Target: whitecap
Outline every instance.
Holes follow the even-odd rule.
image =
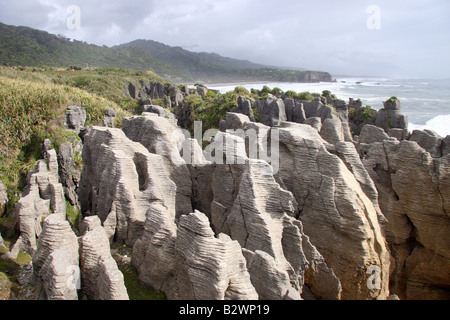
[[[446,114],[448,115],[440,115],[426,122],[426,124],[419,124],[409,123],[408,127],[410,132],[414,131],[415,130],[422,130],[427,129],[432,130],[439,134],[441,137],[445,137],[450,134],[450,114]]]

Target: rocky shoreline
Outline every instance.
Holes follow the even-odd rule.
[[[124,300],[129,298],[123,276],[111,252],[111,246],[120,242],[132,249],[130,264],[135,268],[142,283],[165,294],[168,299],[214,300],[219,299],[260,299],[264,300],[303,299],[450,299],[450,139],[428,130],[409,133],[407,117],[402,115],[400,101],[394,97],[385,102],[383,109],[377,111],[363,107],[359,100],[342,101],[329,94],[307,101],[269,94],[265,99],[252,100],[240,97],[236,108],[227,113],[213,137],[204,137],[205,149],[181,127],[189,120],[151,103],[151,99],[163,99],[182,110],[184,97],[188,94],[177,87],[149,86],[141,93],[130,83],[126,93],[147,103],[143,115],[124,118],[121,129],[111,127],[114,112],[107,112],[103,127],[83,127],[87,114],[79,107],[71,107],[67,117],[67,128],[78,132],[82,140],[76,151],[82,154],[83,170],[75,169],[73,144],[64,145],[58,155],[48,142],[43,144],[43,158],[28,175],[26,188],[14,211],[20,236],[6,255],[13,258],[23,251],[32,256],[33,283],[42,289],[40,299],[81,299],[80,289],[89,299]],[[66,219],[66,199],[80,209],[83,219],[78,228]],[[207,94],[208,89],[199,87],[196,94]]]

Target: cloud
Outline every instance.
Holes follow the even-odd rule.
[[[150,39],[174,46],[181,46],[190,50],[214,52],[227,56],[255,61],[264,64],[326,70],[336,74],[347,74],[392,76],[399,75],[426,76],[439,74],[444,76],[450,74],[450,67],[447,61],[450,54],[450,26],[447,21],[450,14],[450,3],[446,0],[416,0],[402,1],[396,0],[356,1],[246,0],[137,0],[132,1],[72,0],[22,0],[22,1],[0,1],[0,21],[8,24],[29,26],[95,44],[112,46],[138,39]],[[66,25],[67,7],[74,4],[79,5],[81,12],[81,29],[69,30]],[[371,30],[366,27],[371,14],[366,8],[375,4],[380,10],[380,29]]]

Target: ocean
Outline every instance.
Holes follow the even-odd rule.
[[[364,105],[368,105],[377,110],[383,108],[383,102],[395,95],[401,101],[402,109],[402,113],[408,116],[409,128],[411,132],[416,129],[429,129],[433,130],[443,137],[450,134],[450,79],[407,79],[340,77],[336,77],[336,82],[330,83],[285,83],[281,82],[251,83],[219,84],[207,85],[208,88],[218,90],[223,93],[234,90],[235,86],[242,86],[248,89],[260,89],[265,85],[271,88],[278,87],[284,91],[291,90],[298,92],[303,92],[307,91],[320,93],[324,90],[328,90],[335,94],[338,98],[348,102],[349,98],[360,99]]]

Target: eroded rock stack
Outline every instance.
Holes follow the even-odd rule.
[[[45,219],[42,233],[39,239],[39,245],[33,257],[33,268],[35,273],[42,281],[46,300],[78,300],[77,291],[79,284],[79,264],[78,241],[69,224],[61,214],[53,214]]]
[[[110,241],[123,241],[132,246],[137,239],[141,236],[143,231],[146,211],[156,201],[167,207],[175,206],[174,199],[165,195],[175,194],[176,186],[168,177],[164,164],[164,160],[161,156],[149,153],[145,147],[128,139],[122,130],[99,127],[94,127],[84,138],[83,161],[84,165],[80,183],[79,194],[82,212],[85,216],[98,215]]]
[[[342,154],[359,174],[359,179],[365,188],[375,193],[367,196],[359,182],[348,168],[346,163],[326,148],[335,153],[337,148],[326,143],[315,129],[307,125],[282,123],[279,129],[280,149],[280,171],[278,175],[287,190],[291,191],[295,198],[291,200],[291,208],[286,215],[300,218],[304,231],[319,252],[323,252],[325,262],[331,267],[342,286],[342,299],[384,298],[388,296],[389,276],[389,257],[378,218],[382,216],[377,202],[371,201],[376,199],[376,191],[367,181],[368,176],[360,162],[355,148],[348,148],[345,142],[335,141],[345,146],[340,147]],[[251,194],[267,194],[259,190],[253,190],[258,184],[256,179],[261,179],[261,174],[255,174],[253,180],[240,190],[236,185],[246,181],[241,179],[238,170],[229,170],[216,168],[220,188],[226,188],[228,180],[231,186],[216,193],[229,198],[239,190],[251,193],[239,198],[251,199]],[[382,282],[380,287],[374,291],[367,288],[367,268],[373,264],[380,268]],[[268,193],[278,201],[275,208],[268,208],[268,213],[283,209],[283,197],[272,189]],[[213,206],[218,207],[217,211],[227,211],[235,204],[230,200],[221,202],[214,199]],[[226,225],[220,220],[214,224],[215,213],[212,209],[213,225]],[[240,213],[244,210],[238,207],[236,212],[246,217],[251,215]],[[262,184],[267,188],[270,184],[266,181]],[[248,231],[251,224],[247,222],[245,225]],[[235,217],[231,221],[235,222],[240,220]],[[264,212],[259,206],[257,212]],[[283,261],[278,256],[276,262]],[[354,270],[359,270],[356,278]],[[243,233],[245,239],[250,236]],[[270,248],[266,243],[263,247]],[[269,225],[275,225],[272,221]],[[343,259],[346,263],[342,264]]]
[[[250,280],[250,276],[247,270],[246,263],[240,245],[225,234],[220,234],[216,238],[210,226],[209,219],[202,213],[197,211],[191,214],[182,216],[179,224],[176,244],[177,262],[175,270],[177,274],[177,284],[180,289],[180,299],[215,300],[221,300],[226,299],[230,300],[257,299],[258,296]]]
[[[39,160],[35,166],[35,170],[29,171],[27,179],[27,184],[21,198],[15,208],[15,217],[18,221],[20,235],[11,250],[11,256],[16,257],[20,250],[22,250],[32,255],[36,249],[36,239],[40,234],[42,230],[42,221],[52,213],[59,214],[65,217],[66,212],[63,186],[59,183],[57,155],[55,150],[50,150],[46,152],[47,160]]]
[[[386,238],[390,245],[394,263],[391,279],[391,291],[403,299],[448,299],[450,295],[449,291],[450,267],[450,220],[448,215],[450,199],[450,156],[436,158],[414,141],[384,140],[370,144],[361,144],[358,149],[363,156],[362,161],[379,191],[379,203],[382,210],[389,222],[386,227]]]
[[[169,298],[201,299],[241,297],[254,298],[256,293],[259,298],[268,299],[300,299],[306,277],[312,291],[319,296],[336,299],[340,297],[341,287],[340,283],[319,253],[303,233],[301,222],[295,219],[295,199],[289,191],[282,189],[273,176],[271,167],[264,161],[249,159],[246,154],[244,139],[228,134],[219,134],[216,138],[216,142],[220,139],[232,140],[225,144],[235,150],[221,149],[223,159],[233,156],[232,164],[216,165],[201,159],[189,167],[202,191],[211,194],[212,199],[202,199],[202,206],[209,211],[208,216],[199,212],[181,215],[178,223],[175,211],[159,206],[148,209],[143,236],[136,241],[133,251],[132,262],[139,272],[140,280],[154,288],[164,291]],[[204,279],[213,276],[210,283],[183,275],[193,273],[198,264],[206,265],[219,263],[215,260],[228,262],[232,267],[228,270],[240,270],[236,276],[241,281],[240,286],[236,281],[230,280],[236,288],[232,290],[226,287],[220,277],[212,275],[210,269],[205,270]],[[215,255],[213,248],[224,241],[233,247],[233,259]],[[213,246],[209,251],[210,255],[202,255],[210,242]],[[242,279],[251,279],[250,283],[245,284]],[[141,126],[149,120],[140,120]],[[156,134],[152,140],[160,140]],[[229,122],[240,121],[229,118]],[[203,241],[196,245],[196,239]],[[231,262],[237,259],[236,266]],[[149,117],[155,123],[157,119]],[[210,223],[215,231],[210,230]],[[246,267],[241,267],[245,260]],[[208,289],[203,287],[208,283]]]
[[[105,231],[101,225],[100,220],[97,216],[93,216],[84,218],[82,229],[84,234],[80,238],[80,261],[82,280],[82,287],[90,299],[97,300],[128,300],[128,294],[124,282],[123,274],[119,270],[115,261],[111,256],[109,239]]]
[[[180,154],[181,147],[183,142],[186,138],[185,134],[172,122],[164,116],[159,116],[153,115],[139,116],[123,119],[123,131],[130,140],[137,142],[148,150],[149,153],[158,155],[162,157],[161,164],[169,174],[170,179],[176,184],[176,212],[178,216],[192,212],[191,197],[192,188],[189,170],[185,162]]]
[[[34,273],[43,284],[45,299],[78,299],[79,288],[91,299],[128,299],[124,278],[111,254],[110,243],[123,242],[132,247],[131,264],[136,268],[141,282],[173,299],[387,299],[392,292],[403,299],[449,299],[450,241],[450,174],[449,137],[443,138],[431,131],[407,132],[407,119],[401,114],[399,100],[387,101],[384,109],[369,115],[371,124],[357,123],[359,137],[354,141],[350,129],[354,127],[348,108],[364,109],[354,101],[348,105],[330,95],[309,101],[270,96],[266,99],[254,101],[239,98],[239,106],[226,116],[208,147],[202,150],[199,141],[177,126],[175,119],[162,108],[148,104],[143,115],[123,119],[123,130],[101,127],[82,129],[83,147],[83,168],[79,184],[68,185],[67,181],[79,179],[70,173],[73,150],[64,144],[59,159],[64,168],[59,168],[55,150],[46,150],[46,161],[40,161],[28,177],[28,186],[16,207],[21,234],[12,251],[25,250],[33,255]],[[182,98],[182,93],[168,87],[142,84],[145,91],[140,92],[133,84],[126,87],[130,95],[137,98],[160,99],[170,93],[172,103]],[[59,183],[58,171],[70,202],[80,201],[83,220],[77,238],[66,218],[63,186]],[[255,122],[253,109],[257,109],[262,123]]]

